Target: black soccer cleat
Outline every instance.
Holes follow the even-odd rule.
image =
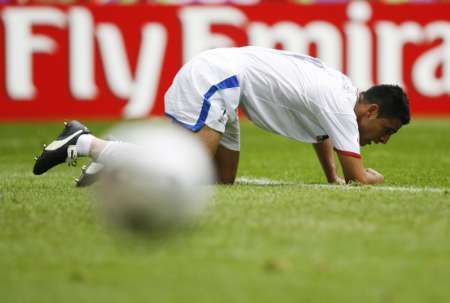
[[[76,164],[77,155],[75,145],[79,137],[83,134],[88,134],[90,133],[89,129],[78,121],[72,120],[74,121],[66,122],[64,129],[55,140],[48,145],[44,145],[44,149],[40,156],[34,159],[36,160],[33,171],[34,175],[41,175],[51,168],[67,161],[69,165],[75,166]]]
[[[83,166],[81,170],[82,171],[80,176],[79,177],[75,179],[75,183],[76,187],[84,187],[89,186],[95,183],[100,177],[104,167],[104,165],[93,161],[92,161],[88,164]]]

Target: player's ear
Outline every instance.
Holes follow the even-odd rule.
[[[379,105],[374,103],[373,103],[368,106],[367,111],[368,117],[373,118],[377,118],[379,110]]]

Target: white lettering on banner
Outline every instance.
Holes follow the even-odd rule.
[[[129,97],[131,93],[132,83],[132,78],[124,43],[120,30],[115,25],[104,23],[97,25],[96,35],[98,40],[100,53],[100,57],[102,60],[106,79],[113,94],[124,99]]]
[[[425,97],[436,97],[450,94],[450,22],[437,20],[424,24],[409,21],[397,23],[388,20],[374,21],[372,29],[368,24],[372,17],[372,8],[367,2],[357,1],[350,3],[347,8],[348,21],[342,28],[330,22],[314,20],[300,25],[297,21],[281,20],[273,24],[249,20],[240,8],[227,6],[201,7],[197,6],[177,8],[181,24],[183,61],[185,62],[202,51],[216,47],[227,47],[236,45],[232,38],[223,33],[213,33],[211,25],[230,25],[247,34],[249,44],[266,47],[273,47],[280,43],[284,49],[307,54],[310,43],[317,45],[317,55],[329,65],[338,69],[345,70],[359,88],[366,89],[376,82],[404,85],[404,47],[408,44],[440,43],[421,54],[407,68],[411,68],[411,79],[416,91]],[[95,60],[101,60],[107,86],[115,96],[129,100],[123,111],[123,116],[132,118],[146,116],[152,109],[156,100],[168,37],[167,29],[161,23],[143,23],[141,30],[141,39],[135,67],[131,67],[126,50],[127,45],[119,25],[105,22],[96,25],[91,11],[87,8],[74,6],[65,11],[54,7],[4,7],[1,12],[5,39],[5,71],[6,93],[13,100],[30,100],[36,97],[36,88],[33,79],[33,55],[37,53],[54,54],[58,46],[52,38],[32,31],[34,26],[49,26],[61,29],[67,29],[69,45],[69,89],[75,100],[94,100],[100,91],[96,81]],[[96,41],[99,47],[99,54],[94,53]],[[377,49],[374,54],[373,47],[374,43]],[[37,71],[41,75],[47,71]]]
[[[53,8],[25,8],[15,7],[4,9],[2,15],[5,26],[5,52],[6,58],[5,62],[6,68],[6,92],[12,99],[25,100],[29,100],[34,98],[36,90],[32,77],[33,73],[33,66],[32,61],[33,53],[53,53],[57,47],[53,40],[46,36],[33,34],[31,30],[33,25],[50,25],[64,28],[66,19],[64,14],[60,10]]]
[[[433,97],[445,94],[450,95],[450,22],[434,22],[425,27],[425,36],[426,40],[431,42],[437,39],[442,39],[442,44],[428,51],[417,59],[412,70],[412,77],[414,85],[419,92],[425,96]],[[442,75],[440,79],[436,78],[435,73],[439,66],[442,65]]]
[[[181,5],[194,4],[216,4],[216,5],[220,4],[224,4],[225,2],[230,4],[243,5],[248,5],[257,4],[261,1],[259,0],[230,0],[226,1],[222,0],[171,0],[170,3],[173,4]]]
[[[69,23],[69,57],[70,63],[69,67],[70,79],[70,90],[73,96],[77,99],[92,99],[96,97],[97,92],[97,88],[95,84],[94,61],[94,38],[93,36],[94,28],[92,16],[88,10],[84,8],[74,8],[69,11],[68,19]]]
[[[306,27],[302,27],[293,22],[280,22],[270,26],[260,22],[254,22],[249,25],[248,29],[249,41],[251,45],[266,47],[270,48],[274,47],[277,43],[282,43],[283,49],[301,53],[307,53],[309,44],[314,42],[317,46],[318,56],[325,61],[331,66],[338,69],[342,69],[342,41],[339,30],[330,23],[318,21],[309,23]]]
[[[156,100],[156,94],[158,90],[159,80],[162,72],[162,68],[167,41],[167,33],[165,28],[161,25],[157,23],[149,23],[143,28],[142,35],[142,45],[139,54],[135,80],[132,87],[131,95],[123,113],[126,118],[135,118],[147,116],[150,112]]]
[[[240,9],[229,7],[219,7],[215,8],[209,7],[187,7],[181,9],[179,15],[182,24],[183,54],[183,61],[187,62],[196,55],[201,52],[212,48],[223,47],[229,47],[234,46],[234,42],[228,37],[222,34],[215,33],[211,33],[210,26],[214,24],[229,25],[233,25],[241,28],[247,19]]]
[[[345,23],[344,29],[347,39],[347,72],[349,77],[354,81],[355,85],[361,89],[367,89],[373,85],[372,74],[372,59],[373,57],[371,33],[369,27],[365,24],[371,17],[372,13],[369,3],[361,1],[357,3],[353,3],[347,7],[347,15],[352,22]]]
[[[57,47],[54,41],[42,35],[33,35],[31,30],[33,25],[48,25],[63,28],[68,20],[69,28],[69,72],[70,90],[75,99],[82,100],[88,100],[96,97],[98,89],[95,83],[94,60],[94,33],[96,33],[99,43],[100,57],[103,62],[104,70],[108,85],[113,93],[120,98],[129,99],[128,105],[124,109],[124,116],[136,118],[147,115],[153,106],[158,87],[167,40],[167,34],[165,29],[162,25],[155,23],[145,24],[142,29],[141,47],[135,70],[136,75],[133,79],[125,49],[125,44],[119,29],[114,25],[102,22],[95,30],[91,13],[85,8],[76,7],[69,10],[67,17],[62,11],[55,8],[8,8],[3,11],[3,20],[5,24],[6,66],[6,84],[7,93],[12,99],[23,100],[34,99],[36,90],[32,77],[33,73],[32,54],[38,52],[53,53]]]
[[[102,23],[98,25],[97,34],[101,56],[107,81],[113,93],[117,96],[129,100],[127,105],[124,109],[124,116],[128,118],[134,118],[146,116],[151,109],[154,103],[162,67],[163,58],[166,47],[167,35],[165,28],[159,24],[151,23],[144,26],[142,33],[141,46],[137,63],[136,72],[136,76],[133,82],[132,74],[128,62],[124,44],[120,30],[115,26],[110,24]]]
[[[400,25],[396,25],[390,22],[379,22],[375,24],[375,30],[377,34],[377,46],[378,62],[377,66],[378,72],[378,81],[381,83],[386,83],[397,84],[403,87],[403,47],[407,42],[418,43],[423,40],[423,32],[419,24],[412,22],[406,22]]]
[[[398,25],[388,21],[380,21],[375,23],[374,29],[378,51],[374,55],[372,49],[373,42],[371,30],[366,23],[370,20],[372,13],[371,6],[365,1],[355,1],[348,5],[347,14],[350,20],[344,27],[347,44],[347,73],[358,88],[366,89],[373,85],[375,81],[372,76],[374,56],[376,59],[376,75],[378,83],[396,84],[404,86],[403,71],[403,64],[404,58],[403,49],[406,43],[420,43],[437,39],[443,39],[442,45],[428,51],[417,59],[413,66],[412,77],[416,90],[425,96],[434,97],[450,93],[450,26],[448,22],[436,21],[428,24],[425,28],[416,22],[405,22]],[[266,47],[273,47],[278,43],[282,44],[284,49],[303,53],[307,52],[309,43],[315,43],[318,47],[318,56],[330,66],[343,70],[343,40],[337,27],[331,23],[316,21],[301,26],[293,22],[283,21],[271,25],[261,22],[249,22],[244,14],[237,8],[224,7],[208,8],[191,7],[182,9],[180,15],[183,24],[184,60],[186,61],[202,51],[215,47],[226,47],[233,44],[230,38],[224,35],[212,34],[209,29],[211,24],[229,24],[242,27],[245,21],[249,44]],[[439,65],[443,66],[441,78],[437,79],[435,75]],[[233,22],[231,16],[235,16]]]

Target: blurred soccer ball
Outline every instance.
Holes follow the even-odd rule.
[[[131,143],[123,145],[121,150],[112,157],[106,166],[98,189],[99,205],[100,212],[109,224],[132,231],[147,232],[166,230],[191,222],[201,214],[212,195],[212,183],[214,183],[214,169],[209,156],[204,146],[190,133],[185,130],[173,125],[165,123],[156,123],[142,122],[122,125],[112,131],[111,135],[121,141]]]

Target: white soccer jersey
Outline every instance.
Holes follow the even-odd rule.
[[[214,105],[218,107],[215,116],[219,116],[221,112],[233,113],[240,103],[250,120],[263,129],[303,142],[314,143],[329,135],[335,149],[347,155],[359,157],[360,152],[358,127],[354,107],[357,100],[357,90],[348,78],[340,72],[326,66],[319,60],[312,57],[290,52],[257,47],[243,47],[241,48],[227,48],[210,50],[199,55],[183,68],[189,76],[182,81],[175,81],[166,96],[166,111],[171,117],[176,116],[186,120],[186,111],[180,114],[172,114],[181,104],[169,100],[179,99],[193,88],[209,102],[214,113]],[[215,124],[220,118],[212,118],[215,114],[211,114],[211,121],[208,125],[208,111],[204,116],[204,102],[199,115],[204,117],[207,125],[223,132],[223,128],[218,128]],[[214,80],[192,83],[192,78],[207,78],[211,76]],[[210,101],[209,97],[226,100],[220,101],[214,100]],[[196,126],[202,121],[199,117]],[[212,84],[211,89],[207,89]]]
[[[356,155],[360,155],[359,135],[357,122],[354,107],[357,100],[357,90],[348,78],[340,72],[325,65],[319,60],[308,56],[282,51],[254,47],[238,48],[240,61],[243,67],[241,71],[241,103],[249,118],[260,127],[300,141],[314,143],[324,136],[329,136],[334,146],[337,150]]]

